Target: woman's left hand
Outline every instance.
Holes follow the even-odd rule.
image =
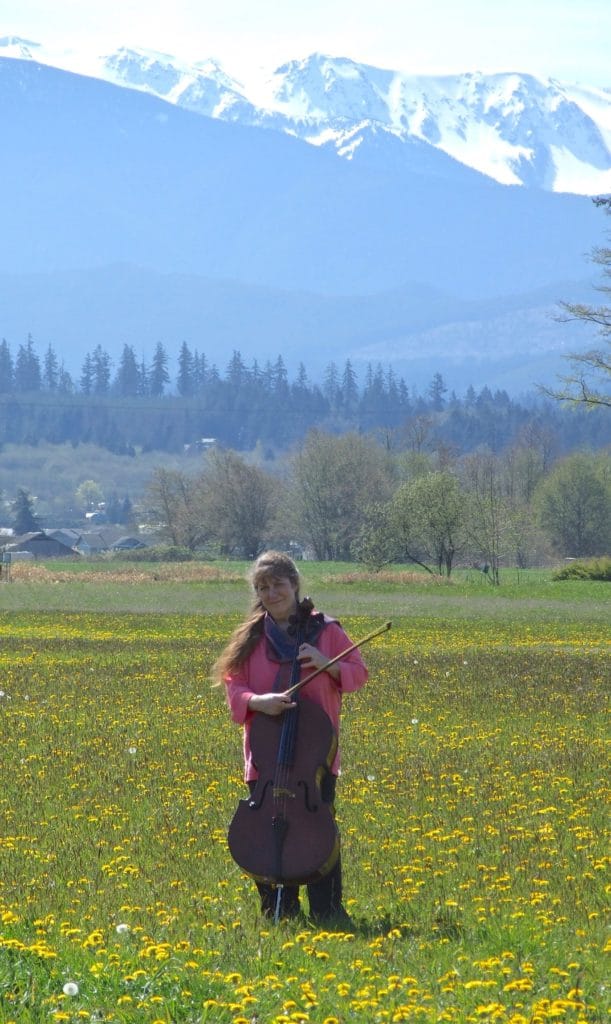
[[[308,643],[304,643],[299,646],[298,658],[302,668],[308,672],[312,672],[323,668],[329,660],[320,650]],[[325,671],[335,679],[339,679],[339,666],[333,665]]]

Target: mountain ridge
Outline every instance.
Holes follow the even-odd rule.
[[[587,277],[583,257],[601,238],[600,214],[586,197],[503,186],[416,139],[390,162],[384,145],[378,159],[338,160],[335,150],[257,126],[204,117],[143,92],[25,59],[0,58],[0,106],[4,149],[0,169],[0,220],[4,228],[0,257],[0,335],[16,346],[31,331],[42,348],[51,342],[74,365],[97,344],[151,349],[158,339],[171,346],[178,334],[201,351],[242,349],[247,336],[261,358],[295,350],[311,365],[348,357],[396,364],[407,380],[453,366],[458,380],[465,380],[475,353],[486,366],[490,384],[500,380],[504,360],[517,387],[535,379],[527,367],[532,354],[561,358],[562,342],[550,329],[550,312],[560,299],[582,298],[581,284],[569,294],[568,286]],[[170,275],[183,275],[182,288],[169,289]],[[223,296],[202,304],[207,288]]]
[[[169,55],[140,48],[121,47],[112,54],[95,59],[87,73],[120,86],[140,90],[201,115],[293,135],[312,145],[330,148],[342,159],[384,160],[401,146],[411,147],[417,141],[500,183],[589,196],[611,191],[611,90],[545,79],[523,72],[467,73],[460,75],[425,76],[359,63],[348,58],[317,54],[280,65],[262,82],[244,84],[226,73],[212,57],[190,63]],[[34,42],[7,36],[0,40],[0,54],[60,66],[61,59]]]

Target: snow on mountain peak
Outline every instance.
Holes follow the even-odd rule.
[[[0,56],[21,59],[36,59],[32,51],[39,48],[39,44],[35,42],[15,36],[5,36],[0,38]]]
[[[169,55],[146,49],[135,49],[121,48],[103,59],[103,75],[117,84],[149,92],[175,104],[203,115],[214,117],[228,116],[229,110],[234,110],[234,117],[241,106],[247,109],[250,105],[241,92],[241,86],[227,75],[216,60],[207,58],[192,64],[182,63]]]
[[[424,144],[504,184],[588,194],[611,192],[611,90],[572,86],[513,71],[490,74],[470,72],[459,75],[425,76],[373,67],[347,58],[316,53],[281,65],[265,81],[251,82],[247,87],[228,75],[212,57],[188,64],[160,51],[124,48],[87,64],[83,54],[54,54],[37,43],[10,35],[0,39],[0,56],[29,59],[106,79],[117,85],[142,90],[197,113],[292,134],[309,143],[334,147],[340,158],[379,159],[396,159],[401,144],[407,164],[415,153],[414,144]]]

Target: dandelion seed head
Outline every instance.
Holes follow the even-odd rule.
[[[68,996],[73,997],[79,994],[79,987],[77,983],[69,981],[65,983],[63,987],[63,993]]]

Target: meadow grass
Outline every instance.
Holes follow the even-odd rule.
[[[228,823],[243,792],[240,730],[231,724],[221,691],[210,686],[210,666],[247,604],[240,569],[234,581],[82,582],[81,602],[103,593],[106,606],[32,610],[28,587],[55,592],[64,584],[16,583],[0,587],[3,666],[0,701],[3,777],[0,805],[0,1022],[85,1021],[263,1024],[434,1021],[534,1024],[551,1020],[594,1024],[606,1018],[610,1004],[604,961],[608,857],[606,704],[609,676],[609,634],[606,593],[587,583],[577,597],[546,598],[541,580],[502,601],[471,592],[450,600],[414,583],[339,583],[345,567],[307,569],[312,590],[356,638],[370,632],[393,610],[393,629],[364,649],[371,679],[362,692],[346,697],[342,729],[343,766],[338,796],[347,904],[356,926],[352,934],[315,928],[306,919],[274,926],[260,918],[253,884],[232,862],[225,843]],[[135,611],[117,611],[114,595],[136,588]],[[186,589],[195,594],[197,613],[173,610]],[[155,593],[155,608],[139,606],[147,590]]]

